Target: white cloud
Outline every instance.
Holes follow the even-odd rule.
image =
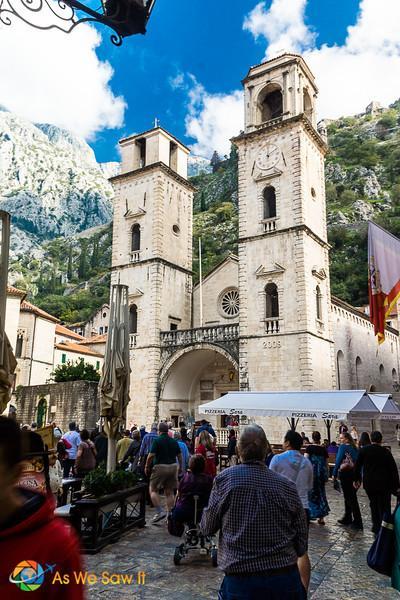
[[[356,24],[348,27],[347,38],[342,46],[337,45],[317,47],[313,35],[304,22],[304,12],[307,0],[293,0],[293,4],[279,0],[273,0],[271,7],[267,11],[265,1],[258,4],[245,20],[244,27],[252,33],[255,38],[263,36],[267,42],[265,57],[270,59],[278,50],[301,51],[315,75],[320,92],[319,99],[319,116],[332,118],[361,112],[371,100],[378,100],[385,106],[400,96],[399,82],[400,72],[400,2],[396,0],[361,0],[359,13]],[[285,4],[292,10],[292,20],[288,14],[289,8],[281,13]]]
[[[175,77],[170,77],[168,81],[170,86],[173,90],[181,89],[184,88],[185,84],[185,78],[184,73],[180,72],[178,72]]]
[[[300,52],[314,43],[315,36],[306,25],[304,21],[304,16],[307,0],[273,0],[270,9],[267,11],[265,2],[258,3],[245,19],[243,28],[251,32],[255,38],[265,37],[268,42],[268,57],[273,56],[284,51]]]
[[[87,139],[93,138],[96,132],[106,128],[120,127],[123,122],[125,103],[122,97],[115,97],[109,84],[114,72],[108,62],[100,61],[95,52],[101,41],[100,36],[94,28],[87,25],[80,25],[70,34],[54,30],[46,31],[37,30],[25,25],[14,18],[12,26],[0,26],[0,54],[3,58],[0,62],[0,104],[22,116],[36,122],[48,122],[67,129]]]
[[[186,120],[186,134],[198,141],[192,147],[193,154],[209,157],[215,149],[222,155],[230,153],[230,143],[229,139],[243,128],[243,116],[244,112],[243,101],[243,95],[241,91],[234,91],[228,94],[209,94],[202,85],[196,81],[193,75],[188,75],[191,86],[188,93],[189,97],[189,110]]]

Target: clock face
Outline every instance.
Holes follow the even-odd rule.
[[[278,163],[280,156],[280,150],[276,145],[272,144],[268,144],[262,148],[257,157],[256,162],[257,167],[263,170],[267,170],[272,168]]]

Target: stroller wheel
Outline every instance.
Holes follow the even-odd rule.
[[[217,548],[212,548],[210,552],[212,564],[213,567],[217,567],[218,566],[217,557]]]
[[[175,550],[173,560],[175,565],[179,565],[183,557],[182,546],[181,544],[180,546],[176,547]]]

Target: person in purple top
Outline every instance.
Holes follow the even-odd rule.
[[[204,507],[207,506],[213,483],[212,477],[204,473],[205,465],[205,460],[202,455],[198,454],[191,457],[189,463],[189,469],[179,483],[177,499],[171,517],[175,520],[181,523],[192,522],[194,519],[194,511],[195,505],[193,495],[199,495],[197,521],[199,521]]]

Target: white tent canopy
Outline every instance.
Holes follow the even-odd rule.
[[[392,399],[391,394],[368,393],[371,399],[378,409],[380,413],[379,418],[383,420],[400,420],[400,410]]]
[[[355,416],[361,414],[373,417],[380,414],[379,409],[364,390],[337,390],[333,391],[251,392],[231,392],[211,402],[199,406],[199,413],[207,415],[232,415],[285,417],[294,419],[305,418],[332,420],[346,420],[350,414]]]

